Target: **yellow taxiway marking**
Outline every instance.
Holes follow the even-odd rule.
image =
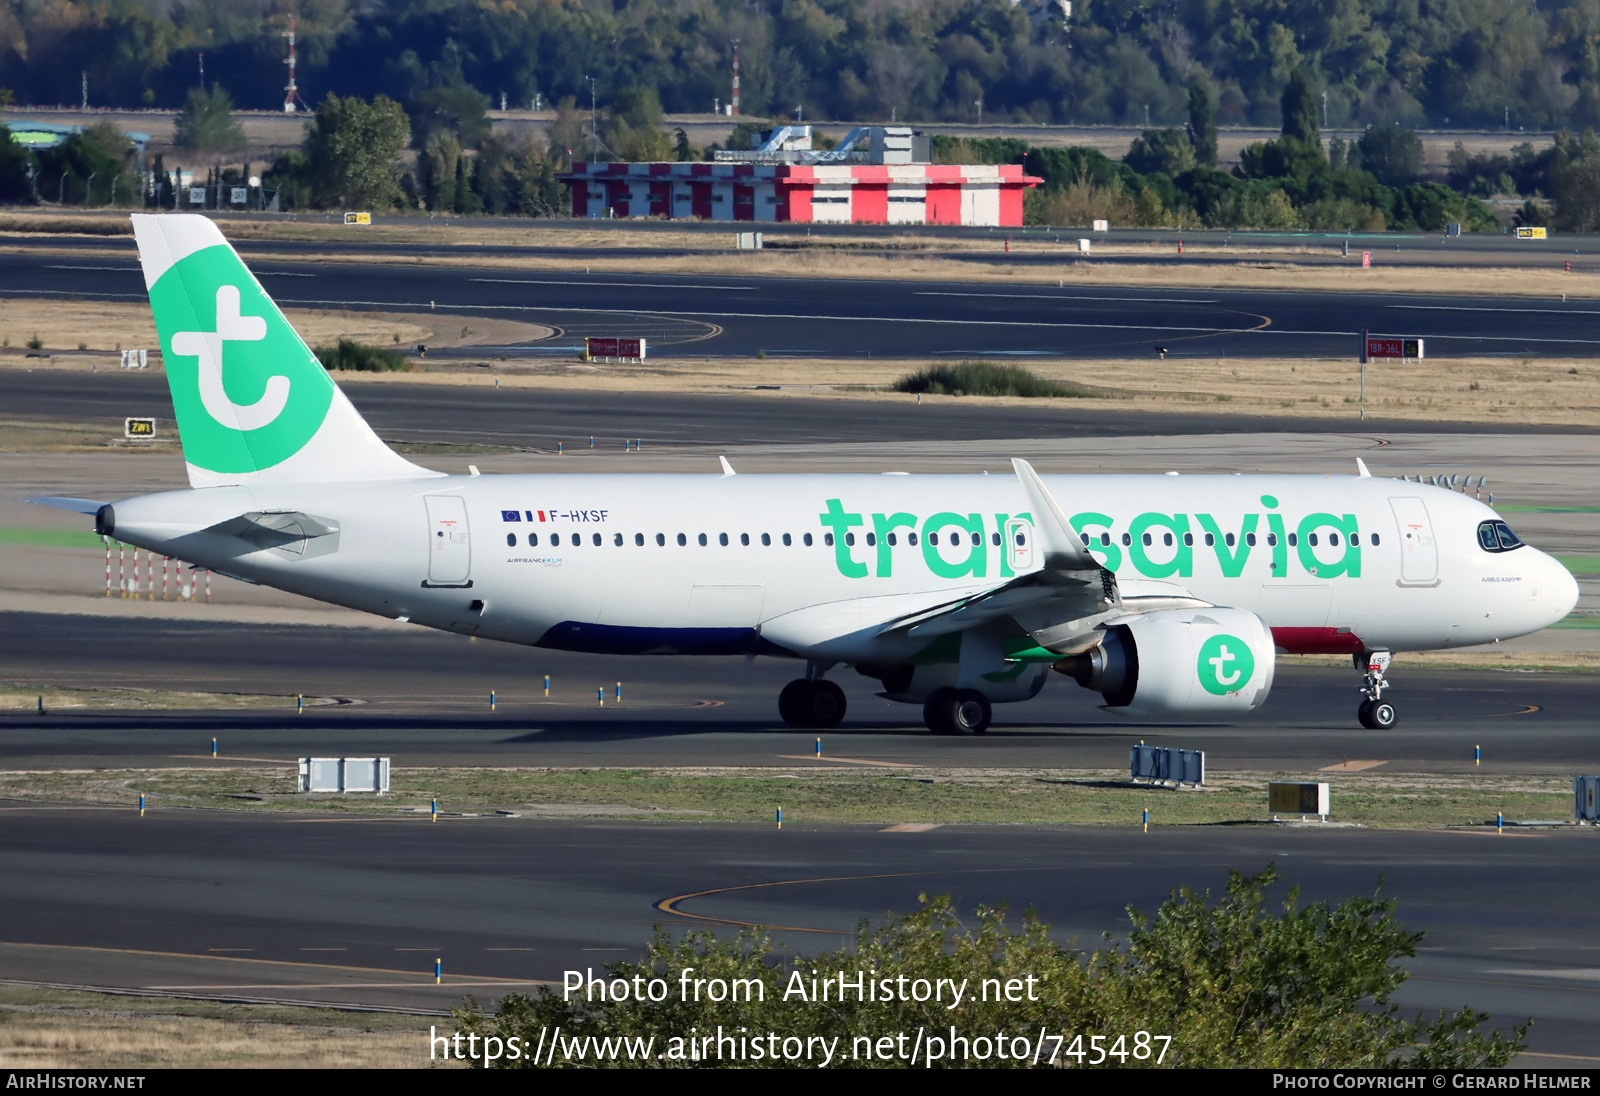
[[[891,767],[912,768],[917,766],[910,764],[832,756],[819,757],[814,755],[776,755],[783,759],[802,760],[883,767]]]
[[[1323,767],[1318,771],[1331,772],[1354,772],[1372,769],[1387,764],[1387,760],[1351,760]]]
[[[1023,871],[1032,872],[1049,872],[1069,870],[1065,867],[1045,867],[1041,868],[996,868],[944,871],[929,869],[911,872],[884,873],[791,879],[712,888],[665,898],[654,904],[656,910],[700,922],[742,927],[757,927],[776,930],[850,936],[855,935],[855,930],[835,930],[715,917],[691,913],[677,908],[679,903],[695,898],[753,890],[804,884],[904,878],[928,875],[974,875]]]

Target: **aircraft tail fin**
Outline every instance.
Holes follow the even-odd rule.
[[[137,215],[132,220],[192,487],[258,483],[305,483],[405,479],[437,475],[400,457],[377,437],[247,268],[212,220],[197,214]]]

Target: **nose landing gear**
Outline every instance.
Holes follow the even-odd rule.
[[[1385,679],[1385,674],[1393,655],[1388,651],[1373,651],[1353,656],[1353,661],[1357,670],[1363,673],[1361,691],[1365,698],[1358,708],[1358,718],[1363,727],[1370,729],[1389,729],[1397,723],[1398,715],[1393,704],[1382,699],[1382,693],[1388,684]]]

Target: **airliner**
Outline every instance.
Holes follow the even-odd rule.
[[[805,665],[776,698],[781,721],[795,728],[833,728],[846,716],[843,669],[876,681],[884,698],[921,706],[924,724],[939,735],[987,731],[994,704],[1034,698],[1053,671],[1100,695],[1105,710],[1138,719],[1230,721],[1260,708],[1272,688],[1277,652],[1348,654],[1360,679],[1359,723],[1372,730],[1395,726],[1398,711],[1384,695],[1393,654],[1485,644],[1533,632],[1566,617],[1579,596],[1575,579],[1555,559],[1524,543],[1488,505],[1450,490],[1373,475],[1357,460],[1357,475],[1048,475],[1014,459],[1010,475],[746,475],[728,465],[705,475],[447,475],[414,465],[379,440],[209,218],[175,214],[132,216],[191,486],[108,503],[61,497],[33,500],[94,516],[97,532],[225,575],[418,625],[531,646],[610,654],[773,656]]]

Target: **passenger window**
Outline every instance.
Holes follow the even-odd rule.
[[[1287,535],[1288,546],[1293,547],[1297,546],[1297,533],[1292,532]]]
[[[1318,545],[1318,533],[1312,532],[1308,537],[1308,542],[1310,546],[1314,547]]]
[[[1374,533],[1369,535],[1369,544],[1375,547],[1380,544],[1380,538],[1378,534]]]
[[[708,543],[708,539],[706,533],[700,533],[697,538],[700,546],[705,547]]]
[[[1230,533],[1225,534],[1225,540],[1226,546],[1231,548],[1235,546],[1236,541],[1234,533],[1228,532]]]
[[[908,533],[908,544],[915,547],[918,543],[918,535],[915,531]]]
[[[506,542],[508,546],[513,547],[515,546],[517,542],[515,533],[507,533]]]
[[[677,542],[678,546],[686,546],[687,542],[686,534],[680,532],[677,535]]]
[[[1246,534],[1245,538],[1247,546],[1252,547],[1256,546],[1257,540],[1255,532],[1251,532]]]
[[[809,547],[813,545],[813,535],[808,532],[803,535],[803,545]],[[788,534],[785,534],[785,542],[788,543]]]
[[[1267,536],[1267,542],[1268,546],[1275,547],[1277,544],[1277,538],[1275,533],[1269,532]]]
[[[982,538],[980,533],[974,532],[971,535],[971,544],[975,547],[980,546],[982,542]]]
[[[1102,546],[1109,546],[1110,542],[1110,533],[1102,533],[1100,536],[1100,542]]]
[[[621,547],[624,543],[624,535],[619,532],[614,535],[614,544]]]
[[[928,541],[930,545],[937,546],[939,542],[939,537],[937,532],[928,533]]]
[[[1215,543],[1214,535],[1209,532],[1205,534],[1204,542],[1207,547],[1212,547]]]
[[[1080,536],[1083,544],[1086,546],[1090,545],[1091,538],[1089,534],[1085,533],[1081,533]],[[1020,534],[1017,538],[1020,544]]]
[[[1150,533],[1145,533],[1142,537],[1142,543],[1146,546],[1151,546],[1153,543],[1153,539]]]
[[[537,547],[539,540],[537,533],[530,533],[527,538],[527,542],[530,547]]]
[[[644,533],[635,533],[633,536],[633,546],[636,548],[644,548]]]
[[[1015,537],[1015,541],[1018,546],[1023,546],[1026,542],[1025,534],[1018,533]]]
[[[1165,546],[1172,546],[1174,542],[1173,536],[1170,532],[1163,535],[1163,542]]]
[[[993,546],[1001,546],[1002,542],[1001,534],[998,532],[993,533],[991,538]]]
[[[867,532],[865,536],[867,546],[876,546],[876,537],[874,532]]]
[[[834,543],[834,534],[830,532],[825,534],[824,535],[824,544],[831,547]]]
[[[849,532],[847,531],[845,535],[845,542],[847,546],[853,547],[855,543],[855,537],[853,532]]]
[[[1130,533],[1124,533],[1122,536],[1122,542],[1123,546],[1131,546],[1132,540]]]
[[[665,535],[661,533],[657,533],[655,538],[658,546],[665,546],[666,541],[665,539]]]
[[[897,534],[891,531],[887,535],[887,543],[891,546],[897,545]]]
[[[592,542],[594,546],[598,547],[602,545],[603,541],[602,535],[598,533],[594,533],[592,536]]]
[[[724,547],[729,545],[729,539],[727,533],[721,533],[719,536],[719,544]]]
[[[1193,543],[1193,534],[1187,532],[1183,534],[1183,544],[1187,547],[1192,547]]]
[[[770,535],[766,533],[761,533],[761,542],[763,546],[771,546],[771,540]]]
[[[750,543],[750,539],[748,533],[740,533],[740,541],[742,546],[748,546]]]
[[[791,534],[785,533],[782,536],[782,542],[784,546],[791,546],[792,544]]]

